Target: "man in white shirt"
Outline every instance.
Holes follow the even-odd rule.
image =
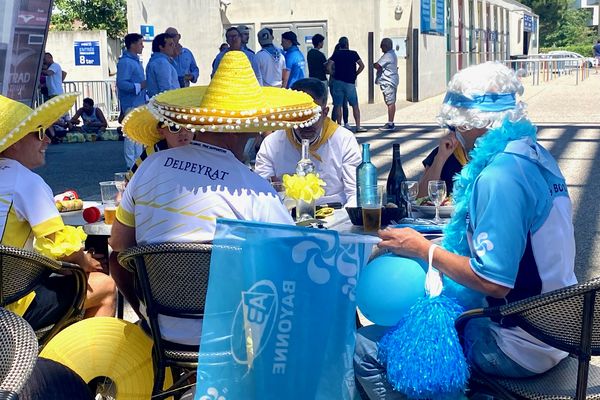
[[[53,97],[64,93],[63,86],[62,87],[63,82],[66,77],[67,73],[61,70],[61,66],[53,61],[53,57],[51,53],[46,52],[44,56],[44,63],[49,66],[46,70],[42,70],[42,74],[46,76],[46,86],[48,90],[48,99]]]
[[[256,159],[255,172],[265,178],[281,179],[282,175],[295,173],[296,164],[301,157],[300,151],[302,138],[311,140],[310,151],[310,156],[321,179],[325,181],[325,195],[317,200],[317,204],[324,204],[337,202],[350,206],[356,206],[356,168],[361,161],[358,144],[352,132],[338,125],[327,116],[328,108],[326,104],[327,90],[320,80],[313,78],[306,78],[295,82],[291,89],[307,92],[323,110],[319,121],[310,127],[283,130],[279,130],[266,137],[262,143]]]
[[[209,242],[213,239],[217,218],[223,218],[288,224],[292,224],[293,220],[270,184],[250,170],[241,162],[244,147],[252,132],[258,130],[254,123],[254,118],[271,120],[281,114],[274,111],[285,96],[290,112],[301,116],[294,123],[311,125],[319,109],[306,94],[279,90],[275,93],[259,86],[247,57],[241,52],[232,51],[224,55],[217,73],[207,88],[198,86],[170,91],[158,95],[147,105],[135,109],[124,118],[124,131],[134,140],[148,146],[154,144],[160,136],[196,132],[196,140],[189,145],[152,153],[140,166],[127,186],[118,209],[110,240],[113,250],[120,251],[136,245],[165,242]],[[201,320],[176,318],[160,315],[158,319],[163,337],[173,342],[197,346],[201,335]],[[124,293],[132,293],[133,279],[125,274],[118,265],[114,275],[118,286]],[[213,118],[225,110],[231,118]],[[174,113],[168,111],[175,108],[180,112]]]
[[[262,48],[255,56],[254,60],[260,72],[258,80],[261,86],[286,87],[289,73],[285,66],[285,58],[280,49],[276,48],[273,44],[273,31],[269,28],[263,28],[258,32],[257,37]]]
[[[379,129],[383,131],[391,131],[395,130],[395,126],[394,121],[396,109],[396,96],[399,80],[397,61],[397,56],[393,48],[393,41],[389,38],[385,38],[381,40],[380,48],[384,54],[380,58],[373,66],[377,70],[376,80],[376,84],[379,84],[388,110],[388,122]]]

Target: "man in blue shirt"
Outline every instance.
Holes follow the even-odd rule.
[[[236,27],[231,27],[226,30],[226,41],[230,48],[225,49],[218,54],[213,61],[212,65],[212,69],[211,78],[213,77],[224,55],[229,51],[235,50],[244,52],[244,53],[248,58],[256,76],[260,83],[261,80],[260,71],[254,58],[255,54],[251,51],[242,47],[242,41],[240,33]]]
[[[164,32],[174,37],[176,50],[176,54],[173,59],[175,68],[177,72],[179,83],[182,88],[190,86],[190,82],[196,83],[199,76],[199,70],[194,57],[191,51],[183,46],[179,43],[181,36],[176,28],[170,27]]]
[[[175,42],[173,37],[165,32],[156,36],[152,43],[152,49],[153,53],[146,67],[147,83],[147,93],[150,98],[161,92],[168,90],[180,88],[177,72],[173,64],[173,57],[175,54]]]
[[[116,80],[120,105],[121,115],[123,116],[133,108],[145,104],[146,100],[146,84],[144,71],[138,55],[142,53],[144,47],[143,40],[143,36],[137,33],[129,33],[124,39],[126,48],[119,60],[117,64],[117,76]],[[132,166],[143,150],[143,146],[132,141],[125,136],[124,143],[124,157],[128,168]]]
[[[298,47],[299,43],[296,35],[293,31],[283,32],[281,42],[284,51],[284,55],[286,60],[286,68],[289,72],[289,78],[287,84],[287,88],[289,88],[297,81],[305,77],[304,68],[305,70],[305,59]]]

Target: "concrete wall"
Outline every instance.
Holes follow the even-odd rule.
[[[130,32],[140,32],[140,25],[153,25],[155,36],[170,26],[176,27],[182,35],[181,43],[192,51],[200,68],[199,84],[207,84],[210,78],[211,64],[218,51],[218,47],[224,40],[224,27],[241,24],[250,26],[254,34],[264,26],[279,27],[325,23],[325,53],[329,57],[340,36],[348,36],[351,49],[358,51],[366,70],[358,77],[357,86],[360,103],[366,103],[368,99],[369,79],[369,32],[373,32],[373,62],[381,55],[379,45],[382,38],[389,37],[401,42],[407,37],[407,57],[399,59],[400,86],[398,92],[398,100],[411,99],[413,60],[411,52],[410,32],[413,28],[420,29],[420,0],[329,0],[322,4],[296,0],[169,0],[167,6],[164,0],[128,0],[127,18]],[[416,39],[418,43],[418,77],[414,77],[417,81],[419,100],[444,92],[448,78],[457,68],[492,59],[504,59],[508,53],[519,54],[519,44],[511,42],[522,35],[522,25],[515,24],[513,13],[506,10],[520,7],[529,10],[513,0],[462,0],[465,11],[465,32],[463,36],[464,62],[459,64],[447,55],[447,36],[426,35],[419,33]],[[481,40],[474,38],[476,29],[487,30],[489,26],[502,34],[497,45],[486,48]],[[146,42],[142,58],[144,65],[151,56],[151,42]],[[374,102],[382,102],[382,97],[379,88],[374,87]],[[255,36],[250,38],[249,46],[257,51],[259,47]],[[473,22],[468,20],[469,7],[475,7]],[[481,5],[483,16],[480,24],[477,9]],[[488,22],[486,6],[488,2],[491,15]],[[459,0],[448,0],[456,8]],[[521,33],[514,31],[520,26]],[[474,43],[474,50],[468,47]],[[457,46],[453,42],[451,50]]]
[[[374,0],[356,1],[332,0],[327,2],[327,7],[311,7],[303,0],[280,0],[268,3],[255,0],[232,0],[229,6],[221,8],[219,0],[172,0],[168,11],[169,16],[165,18],[165,8],[163,0],[128,0],[128,23],[130,32],[140,32],[140,25],[155,25],[155,36],[170,26],[176,27],[182,35],[181,43],[193,52],[200,69],[199,84],[206,84],[210,81],[211,64],[218,51],[219,45],[224,42],[223,26],[245,24],[253,27],[254,32],[272,24],[326,21],[327,55],[329,57],[339,37],[348,36],[351,49],[356,50],[365,64],[365,70],[358,78],[357,86],[360,102],[366,102],[368,97],[368,42],[368,32],[374,32],[374,61],[381,55],[379,44],[382,38],[387,36],[406,37],[411,0]],[[399,65],[401,80],[399,91],[399,98],[403,98],[406,80],[402,78],[406,69],[406,61],[401,59]],[[146,63],[151,54],[151,42],[146,42],[142,60]],[[405,11],[397,19],[394,10],[399,3]],[[248,44],[255,50],[261,48],[253,36]],[[375,101],[382,101],[379,89],[375,88]]]
[[[108,46],[106,31],[102,30],[100,31],[50,31],[48,35],[46,46],[46,51],[51,53],[55,62],[59,64],[63,71],[67,72],[66,81],[81,81],[104,80],[109,79],[109,55],[114,58],[114,49]],[[100,66],[85,66],[75,65],[74,41],[100,41]],[[116,72],[113,59],[111,72]]]

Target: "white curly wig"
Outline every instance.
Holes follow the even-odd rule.
[[[442,126],[455,126],[463,129],[482,128],[490,128],[500,125],[506,117],[513,122],[526,117],[526,103],[519,101],[515,101],[514,105],[501,111],[484,111],[476,104],[471,104],[468,108],[450,104],[449,97],[454,96],[468,100],[472,100],[477,96],[496,94],[522,95],[524,90],[523,86],[519,79],[518,73],[498,62],[487,62],[481,64],[468,67],[456,73],[448,84],[447,95],[436,121]]]

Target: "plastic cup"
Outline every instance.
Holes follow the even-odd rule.
[[[382,203],[384,188],[382,185],[361,187],[358,188],[360,193],[363,222],[363,228],[365,232],[377,232],[381,227]]]
[[[110,203],[112,204],[105,204],[104,209],[104,219],[105,223],[111,225],[114,223],[116,215],[116,211],[117,207],[115,203]]]
[[[116,204],[117,198],[119,191],[115,181],[107,181],[99,183],[101,191],[101,195],[102,203],[106,205],[111,203]]]
[[[121,192],[123,192],[125,188],[126,184],[126,180],[127,172],[118,172],[114,174],[114,179],[116,183],[117,189]]]

